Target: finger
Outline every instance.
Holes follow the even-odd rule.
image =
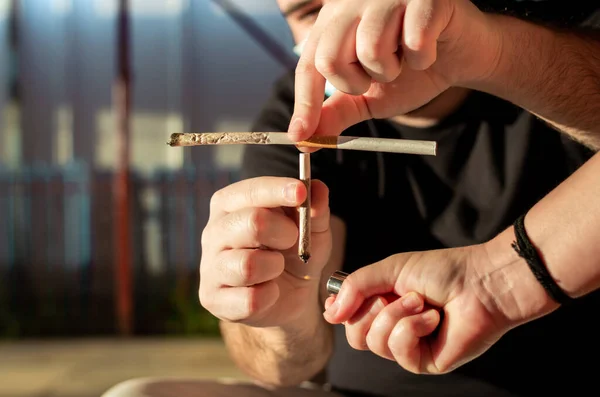
[[[279,297],[280,292],[277,284],[273,281],[268,282],[247,287],[221,288],[215,291],[205,290],[211,293],[204,293],[201,288],[200,300],[202,305],[214,315],[222,320],[233,322],[250,322],[254,319],[259,319],[262,314],[274,305]]]
[[[386,2],[375,2],[372,7],[367,8],[358,26],[356,38],[356,51],[359,62],[372,79],[382,83],[393,82],[401,72],[401,63],[398,54],[399,43],[404,9],[404,4],[395,4],[391,7]]]
[[[365,300],[372,296],[378,296],[393,292],[396,282],[405,262],[411,255],[393,255],[383,260],[359,269],[348,276],[343,283],[334,303],[324,314],[326,320],[332,324],[341,323],[352,317]]]
[[[444,0],[417,0],[409,2],[405,12],[404,25],[402,39],[403,49],[403,53],[407,63],[410,68],[418,70],[424,70],[428,68],[435,62],[437,54],[437,42],[439,37],[450,21],[453,11],[452,2]]]
[[[280,252],[261,249],[235,249],[220,252],[217,256],[214,262],[214,267],[211,273],[221,286],[234,287],[249,286],[269,281],[274,279],[283,273],[285,266],[284,256]]]
[[[387,302],[381,297],[371,297],[363,303],[361,307],[351,319],[345,323],[346,338],[351,347],[358,350],[368,350],[368,346],[366,340],[367,335],[373,321],[386,306]]]
[[[382,302],[387,305],[388,304],[395,301],[399,298],[396,294],[390,293],[392,294],[387,294],[383,295],[380,297]],[[335,301],[336,295],[332,295],[328,297],[327,297],[325,302],[324,305],[325,310],[327,310]]]
[[[326,300],[324,304],[325,310],[326,310],[333,304],[335,300],[335,296],[329,296]]]
[[[319,15],[308,36],[295,70],[295,89],[294,110],[288,130],[288,138],[293,142],[298,142],[307,139],[312,136],[319,122],[322,104],[324,99],[325,79],[317,70],[315,64],[315,55],[320,38],[322,29],[327,25],[330,6],[325,5],[319,13]]]
[[[265,208],[246,208],[227,215],[208,225],[205,233],[210,236],[203,238],[203,248],[218,251],[231,249],[260,248],[266,247],[275,250],[285,250],[294,246],[298,237],[298,227],[294,221],[282,213]]]
[[[408,316],[416,314],[422,311],[424,306],[424,302],[421,296],[414,292],[412,292],[403,296],[399,299],[385,307],[373,321],[366,337],[366,344],[372,352],[384,358],[392,360],[395,359],[388,347],[388,341],[393,330],[397,323]]]
[[[240,181],[230,185],[216,192],[212,197],[210,206],[211,218],[217,218],[222,216],[226,213],[231,213],[246,208],[256,207],[263,208],[290,207],[298,207],[305,199],[307,192],[303,183],[297,179],[292,178],[274,177],[257,177]]]
[[[438,325],[440,320],[440,316],[438,311],[434,309],[430,309],[423,313],[405,318],[398,322],[392,331],[389,339],[388,346],[394,360],[405,369],[416,374],[427,372],[433,373],[436,372],[432,359],[429,347],[421,338],[425,337],[432,333]]]
[[[323,233],[328,231],[330,227],[330,218],[329,195],[329,188],[322,181],[314,179],[311,183],[311,233]]]
[[[337,91],[323,103],[320,120],[314,135],[326,135],[339,136],[348,128],[360,122],[373,118],[367,105],[366,99],[362,96],[353,96]]]
[[[335,16],[330,20],[327,28],[323,30],[315,54],[315,66],[318,72],[330,82],[339,91],[352,95],[359,95],[364,93],[368,90],[371,83],[371,78],[358,62],[356,51],[356,32],[359,22],[352,11],[338,11]]]
[[[327,232],[330,227],[329,189],[322,181],[315,179],[311,180],[311,233],[320,233]],[[297,224],[298,222],[298,208],[286,208],[284,212],[294,219]]]

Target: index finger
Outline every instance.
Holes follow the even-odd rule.
[[[262,208],[295,207],[299,206],[306,198],[307,190],[304,184],[299,179],[280,177],[257,177],[240,181],[226,187],[216,192],[211,199],[210,208],[210,217],[220,217],[227,213],[235,212],[245,208]]]
[[[393,294],[395,290],[395,286],[405,261],[399,260],[397,256],[392,256],[383,260],[356,270],[345,279],[338,294],[335,299],[334,303],[325,311],[324,315],[327,321],[338,324],[350,320],[363,304],[368,299],[374,296]]]
[[[305,140],[311,137],[315,131],[319,123],[321,108],[324,100],[326,79],[317,71],[315,64],[315,56],[318,43],[325,17],[325,6],[321,11],[314,26],[310,32],[303,49],[295,71],[295,95],[294,110],[288,131],[288,136],[291,141],[298,142]]]

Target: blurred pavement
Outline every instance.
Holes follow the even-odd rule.
[[[121,381],[136,377],[158,376],[169,377],[231,378],[240,379],[248,379],[235,366],[229,357],[220,339],[180,339],[162,338],[138,339],[79,339],[75,340],[0,342],[0,397],[97,397],[113,385]]]

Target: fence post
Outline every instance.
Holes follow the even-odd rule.
[[[116,117],[116,127],[119,135],[118,148],[118,167],[115,177],[114,185],[115,193],[115,234],[116,264],[115,268],[116,294],[116,309],[119,333],[123,336],[129,336],[132,332],[132,321],[133,313],[131,278],[131,244],[129,159],[130,155],[129,140],[130,86],[131,81],[129,60],[130,56],[129,39],[129,0],[119,0],[119,10],[117,18],[117,75],[113,90],[113,97],[114,113]]]

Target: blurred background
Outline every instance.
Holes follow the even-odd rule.
[[[204,351],[217,369],[220,362],[234,377],[239,375],[222,354],[216,319],[200,307],[197,296],[200,236],[208,218],[208,203],[213,192],[237,179],[243,146],[172,148],[165,144],[171,132],[246,131],[269,94],[272,82],[295,63],[292,37],[273,0],[0,0],[0,397],[28,395],[98,396],[98,391],[85,389],[86,373],[113,371],[119,379],[107,375],[95,388],[133,376],[182,371],[202,375],[198,361]],[[105,366],[100,371],[77,360],[88,356]],[[41,392],[32,386],[54,368]],[[65,386],[79,382],[77,391],[66,391]],[[150,361],[157,365],[144,372]]]

